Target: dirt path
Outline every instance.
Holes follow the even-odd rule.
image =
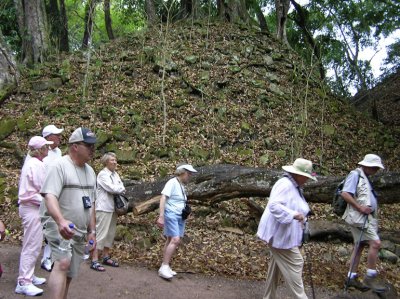
[[[107,267],[104,273],[95,272],[89,268],[88,263],[82,263],[79,278],[72,281],[69,294],[69,298],[79,299],[132,298],[148,299],[167,298],[181,299],[185,298],[210,299],[244,299],[263,298],[264,282],[257,281],[237,280],[220,277],[212,277],[199,274],[178,273],[177,277],[169,282],[158,277],[156,269],[151,270],[124,264],[119,268],[113,268]],[[0,282],[0,299],[23,298],[23,296],[14,293],[18,271],[20,247],[6,243],[0,243],[0,259],[4,272]],[[316,290],[316,299],[331,298],[332,293],[321,290]],[[281,299],[291,298],[286,289],[282,286],[279,291]],[[49,273],[41,269],[38,263],[36,275],[48,278]],[[307,288],[308,298],[312,298],[311,291]],[[44,293],[47,285],[43,285]]]

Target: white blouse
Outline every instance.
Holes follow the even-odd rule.
[[[114,197],[113,199],[114,194],[121,194],[125,192],[125,188],[117,172],[112,172],[106,167],[100,171],[97,177],[96,201],[95,205],[96,207],[96,211],[114,212],[115,208],[114,203]]]
[[[303,231],[303,223],[293,218],[296,213],[301,213],[305,216],[309,213],[310,209],[303,196],[301,196],[296,182],[291,178],[287,177],[283,177],[276,182],[271,191],[269,201],[260,221],[258,228],[257,235],[260,239],[266,242],[272,247],[280,249],[288,249],[300,246],[302,241]]]

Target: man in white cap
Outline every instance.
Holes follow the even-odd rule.
[[[304,261],[299,249],[302,243],[303,231],[306,220],[310,209],[303,195],[301,187],[310,179],[317,180],[312,172],[312,162],[298,157],[292,165],[282,167],[286,172],[283,178],[279,179],[274,185],[271,191],[267,206],[261,218],[257,233],[258,237],[269,245],[271,257],[270,263],[268,269],[264,299],[270,299],[277,298],[276,293],[280,277],[282,276],[286,282],[294,298],[301,299],[306,299],[308,298],[305,292],[302,277],[302,272]]]
[[[61,133],[65,130],[61,128],[58,128],[54,125],[48,125],[42,129],[42,135],[46,140],[54,142],[50,144],[48,154],[43,160],[44,163],[47,169],[51,163],[58,159],[62,157],[62,153],[59,147],[61,140]],[[45,270],[50,272],[52,268],[51,256],[51,252],[50,245],[46,244],[43,252],[43,256],[41,262],[41,268]]]
[[[341,195],[346,202],[348,203],[343,218],[350,226],[355,244],[350,262],[351,266],[346,283],[346,287],[354,287],[363,291],[371,289],[375,292],[380,293],[384,292],[386,289],[385,285],[378,280],[376,266],[378,254],[381,243],[378,233],[378,201],[372,185],[369,180],[369,176],[376,174],[379,169],[384,169],[382,162],[380,157],[374,154],[367,154],[362,161],[358,163],[359,168],[350,172],[345,181]],[[368,246],[369,248],[367,262],[367,271],[362,284],[358,279],[357,271],[363,249]]]
[[[70,135],[68,147],[68,154],[57,160],[50,167],[41,191],[45,198],[44,202],[41,206],[42,223],[44,224],[44,234],[51,247],[54,264],[48,282],[48,290],[49,298],[60,299],[68,297],[68,291],[72,278],[77,277],[80,265],[83,260],[85,245],[92,239],[95,248],[96,244],[95,226],[96,227],[94,206],[96,185],[96,176],[92,167],[87,164],[94,156],[95,150],[96,136],[90,129],[80,127]],[[55,221],[47,221],[49,216]]]
[[[192,175],[197,172],[190,164],[183,163],[178,165],[175,171],[175,177],[169,180],[166,184],[161,193],[159,212],[159,217],[157,220],[157,224],[160,228],[164,228],[164,234],[166,237],[166,241],[163,252],[163,260],[158,272],[159,276],[165,279],[172,279],[177,273],[171,269],[170,262],[184,234],[186,217],[183,215],[183,211],[187,202],[187,194],[184,186],[188,183]]]
[[[42,135],[45,139],[49,141],[54,141],[52,142],[54,143],[49,146],[50,148],[48,154],[48,155],[44,160],[43,162],[45,163],[46,167],[55,160],[59,158],[61,158],[62,154],[60,148],[59,148],[61,140],[61,135],[64,130],[63,128],[58,128],[54,125],[49,125],[45,127],[44,127],[42,131]]]

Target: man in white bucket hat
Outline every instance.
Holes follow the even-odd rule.
[[[279,179],[274,185],[271,192],[267,206],[261,218],[257,233],[258,237],[269,245],[271,256],[266,283],[266,288],[263,299],[268,299],[277,298],[276,293],[280,276],[283,276],[294,298],[303,299],[307,299],[304,289],[302,277],[302,272],[304,261],[298,247],[302,244],[303,228],[310,209],[302,193],[301,187],[310,179],[317,181],[312,171],[312,162],[298,157],[292,165],[282,167],[286,172],[283,178]]]
[[[344,200],[348,203],[343,218],[350,226],[355,244],[350,262],[351,266],[347,279],[346,287],[353,287],[363,291],[371,289],[375,292],[380,293],[384,292],[386,289],[385,285],[378,280],[376,266],[378,254],[381,242],[378,233],[378,201],[372,185],[368,177],[375,174],[380,169],[384,169],[382,162],[380,157],[374,154],[367,154],[362,161],[358,162],[359,168],[350,172],[347,177],[341,194]],[[357,271],[362,253],[363,249],[368,246],[369,248],[367,262],[367,271],[362,284],[358,279]]]

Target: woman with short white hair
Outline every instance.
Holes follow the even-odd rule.
[[[177,248],[184,234],[185,226],[185,219],[182,218],[182,212],[187,201],[187,194],[184,185],[188,183],[192,174],[198,172],[189,164],[179,164],[176,169],[174,178],[170,179],[165,186],[161,193],[159,213],[159,217],[157,220],[157,224],[160,228],[164,228],[164,234],[167,238],[164,248],[162,264],[158,272],[160,277],[167,279],[171,279],[176,273],[169,266],[171,259]]]
[[[119,267],[118,262],[110,258],[110,249],[113,244],[116,230],[117,216],[114,203],[114,194],[122,194],[125,192],[125,188],[120,177],[116,171],[117,165],[117,158],[115,153],[109,152],[101,157],[101,162],[105,167],[99,173],[97,177],[96,202],[96,239],[97,243],[96,247],[93,251],[92,256],[91,269],[102,272],[105,271],[104,267],[98,262],[100,250],[102,253],[102,264],[114,267]]]

